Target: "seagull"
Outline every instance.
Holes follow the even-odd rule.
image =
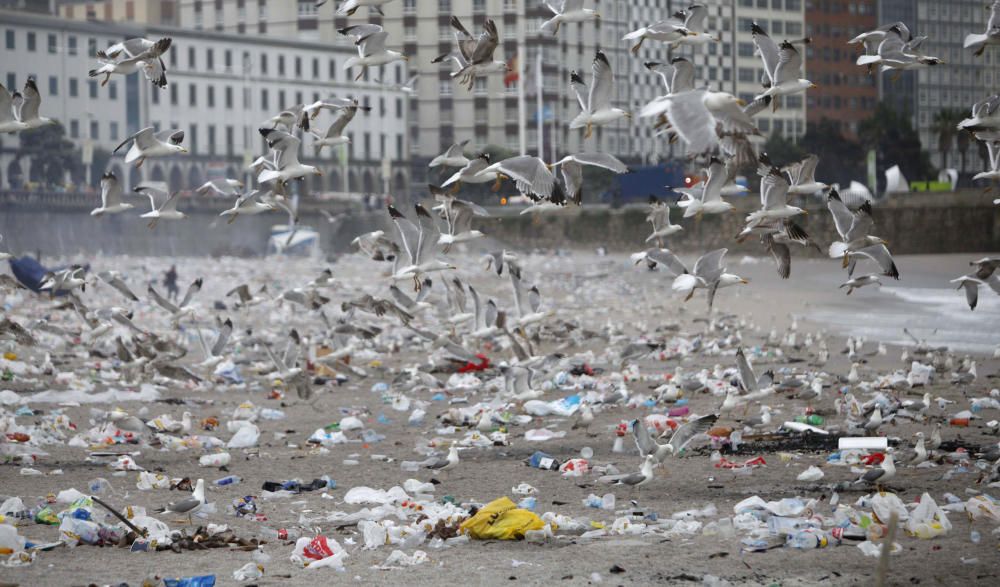
[[[972,49],[975,56],[981,56],[988,45],[996,45],[1000,44],[1000,0],[995,0],[989,8],[990,14],[986,27],[985,33],[981,34],[973,33],[966,35],[963,46],[967,49]]]
[[[720,42],[719,36],[713,36],[705,32],[705,23],[708,13],[706,5],[702,4],[692,4],[688,8],[676,11],[672,16],[677,19],[683,19],[683,23],[688,32],[687,36],[682,37],[673,43],[671,48],[673,49],[681,45],[702,45],[711,42]]]
[[[732,204],[722,199],[720,190],[728,178],[728,173],[723,162],[719,158],[712,156],[706,173],[707,179],[700,188],[673,188],[685,198],[678,201],[678,206],[684,208],[684,218],[699,216],[703,214],[719,214],[727,212],[733,208]]]
[[[849,295],[856,289],[873,284],[882,285],[878,275],[870,274],[850,279],[839,286],[839,288],[848,287],[847,295]]]
[[[194,295],[198,293],[201,289],[203,282],[203,278],[198,278],[191,283],[186,291],[184,296],[179,304],[175,304],[165,298],[150,284],[147,288],[147,293],[153,301],[171,315],[171,322],[176,325],[183,318],[191,315],[193,308],[188,306]]]
[[[226,178],[210,179],[194,191],[199,195],[206,196],[210,194],[214,194],[226,197],[234,196],[238,196],[244,186],[243,182],[237,179]]]
[[[762,178],[760,188],[761,209],[750,213],[746,218],[747,226],[751,228],[765,220],[787,218],[807,213],[801,208],[787,204],[789,185],[787,180],[778,168],[767,165],[766,155],[762,155]]]
[[[713,306],[715,295],[718,289],[739,284],[748,284],[747,280],[737,275],[727,273],[724,263],[724,257],[729,249],[723,248],[712,251],[701,256],[696,262],[692,273],[679,274],[674,280],[672,286],[673,291],[687,294],[685,301],[689,301],[694,294],[695,289],[703,288],[708,290],[708,305],[710,313]]]
[[[34,78],[29,78],[25,84],[19,99],[16,93],[12,100],[14,111],[14,117],[24,127],[16,129],[19,130],[37,128],[48,125],[57,124],[56,120],[40,116],[39,111],[41,103],[41,97]]]
[[[358,49],[358,56],[347,59],[344,66],[345,70],[358,66],[361,70],[355,78],[355,82],[361,79],[368,67],[375,67],[401,60],[408,61],[408,57],[399,52],[385,49],[385,45],[388,35],[380,25],[371,24],[349,26],[338,30],[340,34],[353,38]]]
[[[399,251],[398,245],[390,239],[386,237],[384,231],[380,230],[370,232],[360,235],[351,241],[352,246],[356,247],[361,252],[371,259],[377,261],[392,261],[397,259]]]
[[[15,109],[14,97],[10,93],[1,83],[0,86],[0,133],[12,133],[29,128],[26,124],[21,122]],[[15,96],[17,96],[20,103],[23,105],[23,98],[20,94],[15,92]]]
[[[575,204],[582,205],[583,165],[602,168],[617,174],[627,173],[629,169],[625,164],[612,155],[606,153],[593,152],[570,154],[552,164],[552,168],[559,166],[567,195]]]
[[[988,131],[1000,129],[1000,94],[993,94],[975,103],[974,103],[971,109],[971,116],[964,119],[956,126],[960,130],[967,130],[974,133],[984,131]]]
[[[133,208],[134,204],[122,202],[122,187],[114,173],[109,171],[102,176],[100,181],[101,189],[101,197],[102,203],[100,207],[94,209],[90,212],[91,216],[101,216],[105,214],[117,214]]]
[[[757,23],[753,21],[751,29],[753,43],[763,62],[766,78],[765,91],[755,98],[759,99],[769,96],[773,98],[798,93],[818,86],[808,80],[799,78],[803,63],[802,56],[789,41],[784,41],[778,46]],[[771,103],[773,109],[777,109],[777,100]],[[809,39],[804,40],[807,44]]]
[[[473,300],[474,318],[472,330],[470,334],[473,338],[480,339],[488,338],[497,334],[499,330],[497,323],[498,315],[498,310],[494,301],[490,299],[483,303],[477,291],[470,284],[468,288]]]
[[[928,457],[928,453],[925,446],[924,434],[918,431],[914,434],[917,438],[917,442],[914,448],[914,456],[909,462],[910,465],[914,467],[926,461]]]
[[[485,20],[483,33],[477,39],[468,31],[457,17],[453,15],[450,20],[450,24],[455,30],[455,36],[459,52],[442,55],[434,59],[431,63],[440,63],[448,59],[455,61],[460,69],[450,74],[453,79],[458,78],[459,84],[471,91],[476,78],[487,74],[507,72],[509,69],[505,61],[494,60],[494,53],[500,41],[499,35],[495,22],[491,19]]]
[[[204,480],[199,478],[196,483],[195,489],[190,497],[179,501],[170,503],[164,507],[157,510],[157,513],[169,513],[187,516],[189,525],[193,523],[191,517],[196,513],[206,504]]]
[[[757,377],[749,361],[745,355],[743,348],[739,347],[736,354],[736,358],[741,388],[748,393],[755,393],[766,389],[772,386],[774,382],[774,373],[768,370]]]
[[[457,444],[452,442],[449,448],[449,452],[445,458],[439,458],[432,460],[424,465],[424,468],[435,471],[445,471],[457,467],[459,460],[459,456]]]
[[[45,274],[39,284],[39,290],[44,290],[49,291],[53,294],[63,291],[70,292],[75,289],[85,290],[86,282],[84,276],[85,268],[75,265],[67,269],[55,272],[50,271]]]
[[[958,289],[964,288],[967,302],[971,310],[975,310],[978,303],[978,293],[979,287],[985,283],[972,275],[966,275],[949,281],[952,283],[958,283]]]
[[[146,159],[150,157],[163,157],[181,153],[188,153],[187,149],[180,145],[185,135],[184,131],[174,129],[155,132],[153,127],[147,127],[128,137],[115,148],[113,153],[117,153],[123,146],[131,142],[131,146],[126,155],[125,162],[130,163],[137,161],[136,168],[140,168]]]
[[[113,73],[127,75],[141,70],[147,79],[159,88],[167,87],[166,68],[161,56],[170,48],[173,39],[166,37],[154,42],[144,38],[133,38],[117,44],[97,53],[97,59],[101,62],[101,66],[88,72],[89,77],[105,76],[100,85],[105,86]]]
[[[449,280],[445,280],[445,286],[446,300],[448,309],[446,321],[453,326],[475,318],[475,314],[468,311],[464,284],[456,277]]]
[[[177,205],[179,201],[179,192],[175,192],[171,195],[164,189],[166,186],[161,184],[146,183],[133,188],[135,192],[143,194],[150,198],[151,207],[151,211],[143,214],[139,217],[151,219],[147,227],[154,228],[159,220],[179,220],[187,217],[185,214],[177,210]],[[162,200],[162,204],[157,206],[157,199]]]
[[[973,180],[985,179],[988,180],[1000,179],[1000,141],[996,140],[990,140],[985,142],[987,148],[989,164],[989,170],[978,173],[973,177]],[[985,190],[988,192],[992,190],[992,185]]]
[[[197,367],[208,369],[213,369],[224,360],[223,351],[231,335],[233,328],[233,323],[231,319],[227,318],[225,322],[220,325],[218,333],[212,347],[208,346],[203,336],[201,328],[195,328],[205,359]]]
[[[641,455],[654,458],[655,462],[661,463],[669,456],[678,456],[697,436],[705,433],[714,425],[718,418],[718,414],[709,414],[692,419],[675,430],[666,444],[659,444],[653,439],[645,425],[640,419],[632,420],[631,427],[636,445]]]
[[[380,15],[385,16],[382,10],[382,6],[393,0],[346,0],[338,6],[335,14],[341,16],[353,16],[358,9],[363,6],[367,6],[376,12]],[[327,0],[321,0],[315,5],[318,7],[325,3]]]
[[[279,125],[283,126],[285,131],[292,133],[297,128],[306,131],[310,129],[310,118],[306,112],[306,106],[300,103],[283,110],[263,123],[262,127],[267,128],[276,129]]]
[[[248,193],[238,196],[232,208],[225,210],[218,215],[221,217],[229,216],[227,223],[230,224],[235,221],[238,215],[254,215],[275,210],[277,207],[274,203],[261,201],[260,198],[270,193],[270,190],[256,189]]]
[[[894,70],[901,71],[937,65],[945,62],[939,58],[925,55],[920,52],[918,47],[927,37],[920,37],[907,41],[903,39],[903,29],[896,25],[892,25],[886,32],[885,36],[878,46],[877,54],[859,56],[856,63],[870,68],[877,65],[881,66],[881,71]]]
[[[642,27],[628,33],[622,37],[622,41],[637,41],[630,49],[632,55],[637,55],[640,48],[646,39],[654,40],[671,44],[671,48],[678,46],[681,39],[692,34],[692,32],[685,28],[682,22],[676,19],[670,19],[657,22],[646,27]]]
[[[616,475],[606,475],[598,478],[598,482],[615,485],[623,485],[633,487],[638,487],[644,485],[653,479],[653,466],[655,458],[653,455],[647,455],[644,459],[639,472]]]
[[[713,151],[723,140],[727,144],[744,140],[748,137],[760,134],[750,115],[744,109],[746,102],[729,93],[712,91],[702,88],[695,88],[678,91],[675,86],[674,92],[651,102],[644,107],[640,113],[640,117],[653,117],[665,114],[672,132],[686,143],[689,157]]]
[[[431,292],[432,283],[430,279],[425,279],[420,289],[415,298],[411,298],[395,285],[390,285],[389,289],[392,296],[397,305],[409,314],[414,316],[433,307],[425,300]]]
[[[482,153],[472,159],[463,167],[443,183],[441,187],[446,187],[454,184],[456,191],[461,183],[477,184],[494,182],[493,191],[499,190],[500,184],[500,179],[498,174],[493,171],[485,171],[491,164],[489,155],[486,153]]]
[[[478,230],[472,229],[472,223],[473,217],[488,217],[489,213],[482,207],[470,201],[462,200],[456,198],[438,186],[429,185],[430,192],[434,195],[436,201],[441,203],[432,209],[438,211],[447,224],[447,232],[442,232],[437,243],[445,245],[443,252],[447,254],[452,244],[473,240],[485,236]]]
[[[780,170],[789,176],[790,186],[788,192],[789,195],[808,195],[820,191],[828,190],[829,185],[815,180],[815,172],[820,158],[814,154],[810,154],[801,161],[784,167]]]
[[[469,142],[468,138],[466,140],[453,144],[443,153],[433,158],[428,166],[432,168],[435,167],[456,167],[460,168],[464,167],[469,163],[469,159],[464,156],[464,148]]]
[[[588,89],[580,75],[577,71],[571,72],[571,79],[570,86],[580,105],[582,111],[569,124],[569,129],[585,128],[584,138],[591,138],[594,125],[601,126],[615,122],[623,118],[631,119],[631,113],[611,105],[612,95],[614,88],[614,76],[609,62],[603,51],[598,50],[593,62],[591,86],[585,100],[584,92]]]
[[[264,302],[269,301],[269,299],[266,295],[267,289],[266,285],[262,286],[257,296],[252,295],[247,284],[242,284],[225,293],[227,298],[236,293],[238,300],[235,304],[236,308],[254,306]]]
[[[135,295],[124,281],[121,274],[115,271],[106,270],[98,273],[98,277],[119,292],[128,299],[132,301],[139,301],[139,298]]]
[[[687,269],[684,265],[674,253],[668,249],[660,248],[651,248],[644,251],[632,254],[630,258],[635,265],[645,261],[650,269],[654,269],[659,265],[664,265],[671,273],[671,275],[675,277],[679,275],[688,273]]]
[[[859,258],[870,258],[879,263],[885,275],[898,279],[899,273],[886,246],[887,242],[880,238],[868,234],[873,226],[871,201],[866,201],[853,213],[843,202],[836,190],[832,189],[828,194],[827,206],[833,217],[836,229],[843,240],[831,243],[828,255],[832,258],[843,257],[843,266],[849,268],[849,276],[853,275],[854,262]]]
[[[294,179],[300,179],[310,175],[322,176],[323,172],[316,167],[300,163],[298,157],[298,150],[301,143],[300,139],[286,132],[274,129],[260,128],[259,132],[265,139],[268,145],[275,153],[275,169],[263,169],[258,176],[258,183],[276,182],[278,184],[284,184]]]
[[[421,284],[420,278],[426,273],[453,269],[457,267],[436,257],[436,248],[441,236],[429,214],[419,203],[415,205],[418,222],[417,226],[390,204],[387,208],[402,242],[402,247],[408,258],[409,264],[398,269],[393,275],[393,279],[398,280],[412,278],[414,282],[414,289],[419,291]]]
[[[650,211],[645,220],[652,224],[653,231],[645,240],[646,243],[655,240],[662,249],[663,243],[663,238],[670,236],[683,230],[683,227],[672,223],[670,217],[670,207],[665,203],[654,201],[650,204]]]
[[[873,468],[865,473],[854,482],[855,485],[859,484],[874,485],[880,488],[884,483],[893,478],[896,474],[896,469],[894,463],[892,454],[887,453],[880,467]]]
[[[344,109],[341,113],[328,128],[325,134],[321,135],[312,131],[309,131],[315,139],[312,144],[317,157],[322,151],[323,147],[331,147],[350,144],[350,138],[343,133],[348,123],[356,116],[357,108]]]
[[[596,10],[583,8],[584,0],[561,0],[558,5],[553,4],[550,0],[544,0],[544,4],[552,12],[554,16],[542,23],[539,30],[544,33],[554,35],[558,33],[561,24],[575,22],[600,21],[601,16]]]

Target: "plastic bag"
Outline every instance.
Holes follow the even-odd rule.
[[[227,444],[227,448],[249,448],[257,445],[260,434],[258,427],[252,424],[248,424],[239,428]]]
[[[821,479],[825,476],[822,470],[815,466],[810,466],[810,467],[798,475],[797,478],[798,481],[816,481]]]
[[[527,510],[517,508],[515,503],[507,497],[502,497],[491,502],[479,510],[475,515],[463,522],[460,528],[460,533],[468,533],[473,539],[497,539],[506,540],[523,539],[527,530],[541,530],[545,524],[536,514]]]
[[[0,555],[7,555],[24,550],[25,543],[26,541],[24,537],[19,536],[17,529],[13,526],[6,524],[0,524]]]
[[[412,555],[408,555],[400,550],[394,550],[386,560],[382,567],[386,568],[415,566],[427,562],[428,558],[426,552],[419,550],[414,551]]]

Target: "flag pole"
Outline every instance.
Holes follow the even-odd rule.
[[[525,2],[517,2],[519,14],[517,34],[518,38],[517,61],[516,65],[517,73],[518,121],[519,129],[519,147],[520,155],[525,155],[527,150],[526,111],[524,80],[524,64],[526,56],[525,29],[526,24],[525,9]]]
[[[537,140],[537,155],[540,159],[544,159],[544,130],[545,126],[544,122],[543,93],[542,60],[542,47],[539,45],[536,60],[536,118]]]

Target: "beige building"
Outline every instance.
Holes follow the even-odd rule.
[[[58,6],[58,15],[66,19],[95,21],[130,22],[147,24],[171,26],[177,24],[176,11],[179,4],[178,0],[62,0]]]

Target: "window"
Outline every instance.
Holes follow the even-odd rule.
[[[75,139],[79,138],[79,120],[71,120],[69,130],[70,138]]]
[[[448,14],[451,10],[451,0],[438,0],[439,12],[443,14]]]
[[[90,99],[96,99],[98,95],[98,83],[94,80],[88,80],[88,91]]]
[[[474,95],[487,95],[487,79],[484,77],[476,77],[474,83]]]
[[[67,46],[68,54],[73,56],[77,55],[77,36],[69,36],[67,40]]]
[[[330,59],[329,62],[329,72],[328,72],[330,80],[336,80],[336,76],[337,66],[335,59]]]
[[[740,42],[738,45],[738,55],[742,57],[752,57],[754,49],[752,43]]]
[[[33,32],[27,32],[27,48],[30,53],[36,51],[36,34]]]
[[[261,109],[265,111],[269,111],[270,107],[269,102],[269,93],[267,89],[261,89]]]
[[[230,111],[233,107],[233,88],[230,86],[225,86],[225,108]]]
[[[312,74],[314,79],[318,79],[320,75],[319,60],[318,58],[313,58],[312,63]]]
[[[267,76],[268,70],[268,53],[262,53],[260,59],[261,73]]]
[[[99,140],[99,123],[96,121],[90,121],[90,138],[93,140]]]
[[[415,24],[406,24],[404,27],[404,40],[407,41],[412,42],[417,40],[417,29]]]
[[[97,39],[90,37],[92,38],[88,38],[88,55],[91,56],[95,55],[97,51]]]
[[[207,86],[207,104],[209,108],[215,108],[215,95],[214,86]]]
[[[232,67],[232,51],[227,49],[224,53],[224,64],[227,70],[230,70]]]
[[[517,9],[517,0],[504,0],[503,6],[505,11],[513,11]]]
[[[58,77],[54,76],[49,76],[49,83],[48,92],[50,96],[58,96]]]
[[[386,105],[385,100],[382,96],[379,99],[379,116],[380,116],[384,117],[386,113]]]
[[[207,131],[208,153],[214,156],[215,152],[215,134],[216,129],[214,125],[207,125]]]
[[[191,153],[198,153],[198,128],[196,124],[191,124],[187,130],[188,130],[186,137],[188,137],[188,141],[189,149]]]
[[[225,141],[226,155],[230,157],[234,156],[234,151],[235,147],[234,142],[235,139],[234,134],[234,127],[228,124],[225,129]]]
[[[403,14],[416,14],[416,0],[403,0]]]
[[[403,118],[403,99],[397,98],[395,103],[396,105],[395,109],[397,118]]]
[[[789,11],[800,11],[802,8],[801,0],[785,0],[785,9]],[[862,5],[859,5],[859,9]]]
[[[485,12],[486,8],[485,4],[486,4],[485,0],[473,0],[473,9],[474,13],[480,13]]]
[[[211,49],[207,49],[206,54],[206,69],[210,71],[214,69],[214,51]]]
[[[295,57],[294,66],[294,70],[296,78],[302,78],[302,61],[300,57]]]
[[[178,105],[178,84],[172,84],[168,87],[170,87],[170,99],[171,105],[176,106]]]
[[[794,37],[802,36],[802,24],[797,22],[788,22],[785,27],[786,35]]]
[[[285,76],[285,60],[284,55],[278,55],[278,76]]]
[[[195,85],[191,84],[189,87],[189,107],[197,107],[197,90]]]
[[[243,88],[242,93],[242,106],[244,110],[248,110],[251,106],[251,92],[250,88]]]
[[[369,132],[364,132],[363,137],[364,159],[369,160],[371,159],[371,136]]]
[[[69,97],[78,97],[79,90],[78,87],[78,78],[69,78]]]
[[[109,100],[117,100],[117,82],[115,81],[108,82]]]
[[[403,158],[403,135],[396,135],[396,159],[399,160]]]
[[[48,34],[47,38],[48,42],[48,54],[56,54],[58,50],[57,36],[54,34]]]
[[[119,140],[119,127],[118,122],[111,121],[109,125],[110,134],[109,137],[111,140],[115,141]]]
[[[152,91],[151,93],[151,97],[152,103],[157,106],[160,102],[160,91]]]
[[[15,50],[15,36],[16,34],[14,30],[8,29],[5,31],[6,43],[6,49],[11,50]]]
[[[276,108],[280,109],[285,107],[286,101],[286,96],[284,90],[279,90],[278,95],[278,104],[276,104]]]

